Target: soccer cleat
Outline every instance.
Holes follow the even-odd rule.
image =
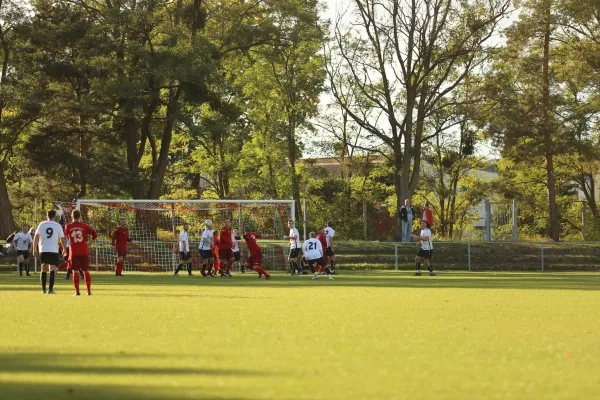
[[[205,272],[201,272],[201,274],[203,277],[207,277],[208,276]]]
[[[189,277],[193,277],[194,275],[190,273],[191,274],[188,274]]]
[[[27,273],[26,276],[33,276],[31,274]]]
[[[46,294],[48,292],[44,289],[43,288],[42,294]]]
[[[263,275],[262,273],[259,273],[258,279],[261,279]]]
[[[419,271],[418,271],[413,275],[416,276],[421,276],[421,272]]]
[[[93,295],[92,294],[91,291],[88,291],[87,294],[89,296]]]
[[[428,274],[431,276],[435,276],[436,274],[432,271]]]
[[[317,273],[315,273],[312,279],[315,280],[315,279],[319,279],[319,277]]]
[[[174,276],[179,276],[178,273],[174,273]],[[116,276],[116,275],[115,274],[115,276]]]
[[[57,294],[52,290],[48,290],[48,294]]]
[[[75,293],[71,296],[80,296],[80,293]]]
[[[66,275],[68,276],[65,276],[65,280],[70,280],[70,276]]]
[[[269,275],[267,275],[266,278],[266,280],[271,280],[271,276]]]
[[[330,280],[334,280],[334,278],[330,275],[328,275],[328,279]]]

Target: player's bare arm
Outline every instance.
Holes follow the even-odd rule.
[[[38,248],[40,238],[39,234],[36,233],[34,238],[33,247],[33,253],[34,257],[38,257],[39,255],[39,246]]]

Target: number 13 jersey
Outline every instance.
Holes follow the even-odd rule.
[[[87,235],[91,235],[94,240],[98,237],[97,232],[87,224],[82,222],[73,222],[66,225],[64,232],[70,243],[70,255],[78,256],[79,255],[88,255],[89,251],[87,243]]]
[[[39,224],[37,229],[36,234],[40,236],[38,248],[41,253],[59,253],[59,239],[65,236],[64,235],[61,225],[54,221],[45,221]]]

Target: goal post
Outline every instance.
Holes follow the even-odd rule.
[[[90,266],[99,270],[113,270],[116,262],[117,254],[111,243],[111,236],[123,218],[133,242],[128,245],[128,253],[125,264],[125,271],[172,271],[179,262],[179,249],[178,238],[185,222],[189,225],[188,233],[193,269],[197,270],[201,268],[201,261],[198,246],[206,218],[212,220],[214,231],[220,230],[226,217],[230,218],[231,229],[245,230],[274,235],[276,239],[257,241],[263,252],[263,268],[270,270],[285,270],[288,244],[282,239],[287,231],[287,219],[295,220],[295,205],[293,200],[134,200],[109,199],[80,199],[75,203],[61,205],[64,217],[68,223],[71,209],[81,210],[82,220],[90,224],[100,235],[90,250]],[[249,255],[242,239],[241,244],[241,263]]]

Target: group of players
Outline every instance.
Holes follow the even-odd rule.
[[[230,218],[226,217],[222,228],[218,231],[213,229],[212,221],[207,219],[204,223],[204,229],[198,246],[202,265],[201,270],[202,277],[214,277],[218,275],[224,278],[231,277],[231,268],[234,262],[240,262],[240,242],[243,238],[248,249],[249,255],[241,267],[242,273],[246,270],[255,270],[259,275],[259,279],[264,275],[266,280],[271,280],[271,276],[262,268],[262,250],[255,240],[261,238],[275,238],[275,235],[269,235],[253,232],[245,229],[243,234],[239,235],[238,230],[230,228]],[[333,224],[330,220],[327,227],[320,231],[318,235],[311,231],[309,239],[304,243],[302,261],[298,264],[298,257],[300,249],[300,236],[292,220],[288,220],[288,226],[291,232],[283,238],[290,241],[289,266],[292,275],[302,275],[305,269],[310,269],[314,275],[312,279],[317,279],[323,268],[331,281],[335,272],[335,255],[332,248],[334,232]],[[192,257],[188,233],[189,226],[186,222],[180,234],[179,241],[180,263],[175,269],[174,276],[179,276],[179,272],[186,266],[188,276],[192,276]],[[331,270],[327,265],[331,258]]]

